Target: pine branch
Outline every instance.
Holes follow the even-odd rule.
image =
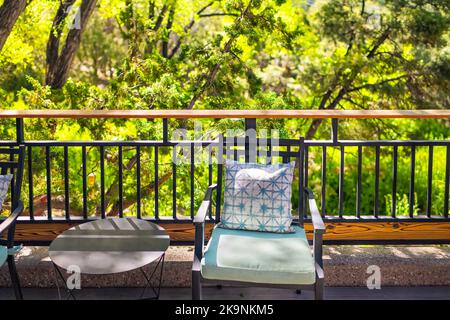
[[[220,70],[221,64],[217,63],[210,71],[206,78],[206,80],[204,84],[201,88],[193,97],[188,105],[188,109],[192,109],[199,98],[201,98],[206,91],[212,85],[215,80],[219,70]],[[240,16],[235,20],[234,25],[235,28],[240,25],[245,17],[249,14],[250,10],[253,0],[250,0],[246,8],[242,11]],[[235,32],[226,43],[222,51],[222,55],[230,52],[232,44],[238,36]]]

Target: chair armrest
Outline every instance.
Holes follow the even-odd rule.
[[[311,189],[305,188],[305,189],[306,194],[307,192],[309,205],[314,231],[315,232],[323,234],[325,231],[325,225],[321,216],[318,209],[314,194]]]
[[[305,191],[308,195],[309,206],[314,230],[313,243],[313,247],[314,259],[317,265],[323,268],[323,251],[322,247],[323,239],[323,235],[325,232],[325,225],[317,207],[317,205],[313,191],[305,187]]]
[[[214,184],[209,186],[205,195],[204,200],[203,200],[197,213],[193,220],[194,224],[204,223],[205,222],[206,216],[210,208],[211,204],[211,199],[213,190],[217,189],[217,184]]]
[[[1,235],[6,231],[10,229],[15,223],[17,219],[23,211],[24,207],[22,202],[20,201],[19,200],[18,205],[14,211],[8,216],[8,218],[3,221],[0,225],[0,235]]]
[[[194,255],[193,263],[192,267],[192,271],[195,272],[201,272],[201,261],[198,257]]]
[[[206,216],[211,206],[211,199],[213,190],[217,189],[217,184],[212,184],[214,185],[209,186],[206,193],[204,198],[196,215],[194,218],[193,222],[195,226],[195,232],[194,255],[194,266],[196,260],[200,261],[203,256],[204,244],[205,237],[204,233],[204,229]]]
[[[324,279],[324,272],[323,267],[316,262],[315,265],[316,272],[317,278],[322,279]]]

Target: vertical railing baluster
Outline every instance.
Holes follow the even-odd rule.
[[[246,118],[245,121],[245,156],[245,161],[246,163],[251,162],[256,162],[257,148],[256,127],[257,123],[256,118]]]
[[[118,173],[119,179],[118,184],[118,195],[119,217],[122,218],[123,216],[123,147],[119,145],[118,150]]]
[[[379,210],[379,184],[380,164],[380,147],[378,144],[375,148],[375,177],[374,198],[374,216],[378,218]]]
[[[23,144],[25,140],[24,137],[24,123],[23,118],[16,118],[16,141],[19,145]],[[14,174],[14,170],[15,169],[11,168],[11,174],[13,174],[13,177],[11,183],[11,203],[13,207],[14,207],[19,199],[16,199],[15,184],[16,175]],[[14,161],[14,155],[12,152],[10,155],[10,161]],[[20,198],[21,195],[19,193],[18,197]],[[15,147],[11,147],[12,150]]]
[[[233,137],[233,141],[232,146],[234,150],[233,155],[234,153],[234,161],[240,161],[238,151],[240,146],[239,143],[239,138],[237,137]],[[246,154],[247,147],[244,146],[245,150],[244,149],[244,154]],[[245,142],[247,141],[248,137],[244,137]],[[247,162],[247,159],[244,160]]]
[[[100,179],[101,207],[101,217],[102,219],[106,217],[105,198],[105,170],[104,157],[105,153],[104,146],[100,146],[100,170],[101,170],[100,175]]]
[[[69,173],[68,152],[68,146],[64,146],[64,192],[65,216],[66,220],[70,220],[70,210],[69,181]]]
[[[432,201],[432,180],[433,160],[433,146],[429,146],[428,167],[427,188],[427,202],[426,213],[427,217],[431,217]]]
[[[17,144],[23,144],[25,140],[24,137],[24,123],[23,118],[16,118],[16,140]]]
[[[166,143],[168,142],[168,120],[167,118],[163,118],[163,142]]]
[[[173,219],[177,219],[177,184],[176,179],[177,181],[177,164],[176,166],[177,160],[177,156],[176,147],[174,144],[173,148],[172,163],[172,215]]]
[[[218,165],[217,178],[216,204],[216,208],[215,221],[216,225],[220,220],[221,209],[222,189],[223,170],[224,154],[224,138],[222,134],[219,134],[218,143],[218,151],[217,161]]]
[[[190,213],[191,219],[193,219],[195,214],[194,212],[195,208],[195,203],[194,198],[195,194],[194,189],[194,172],[195,168],[194,163],[195,157],[195,153],[194,143],[191,143],[190,148],[190,207]]]
[[[283,157],[283,163],[289,163],[290,159],[291,146],[289,145],[287,145],[286,148],[286,154],[287,152],[286,156]]]
[[[29,208],[29,215],[31,220],[34,220],[34,203],[33,198],[34,200],[33,183],[33,178],[32,157],[32,147],[28,145],[28,153],[27,157],[28,163],[28,188]]]
[[[449,216],[448,212],[449,210],[449,199],[450,179],[450,145],[447,145],[446,150],[446,171],[445,175],[444,200],[444,217],[448,218]]]
[[[356,196],[356,214],[357,218],[360,218],[361,214],[361,194],[362,166],[362,146],[358,146],[357,167],[357,175]]]
[[[209,186],[212,185],[213,178],[212,157],[212,145],[209,145],[208,148],[208,184]]]
[[[299,154],[299,195],[298,193],[299,200],[298,204],[299,208],[298,207],[299,225],[303,227],[303,221],[305,213],[304,206],[305,202],[304,201],[304,196],[305,192],[304,187],[304,137],[300,137]]]
[[[155,218],[158,219],[159,217],[159,151],[158,146],[155,146],[154,153],[154,170],[155,174],[154,187],[155,208],[154,215],[155,213]]]
[[[339,202],[338,207],[339,213],[339,217],[342,218],[344,209],[343,206],[343,198],[344,194],[343,190],[344,186],[344,160],[345,156],[344,151],[344,146],[340,146],[340,161],[339,180],[339,188],[338,192]]]
[[[137,208],[136,206],[137,218],[140,219],[141,217],[141,167],[141,154],[140,145],[136,146],[136,180],[137,178],[136,185],[136,200]]]
[[[208,186],[210,186],[212,185],[213,177],[212,158],[212,144],[208,145]],[[209,219],[212,220],[212,207],[214,206],[210,206],[208,213]]]
[[[331,135],[331,139],[333,143],[333,144],[337,144],[338,140],[338,126],[339,120],[337,118],[333,118],[332,121]]]
[[[391,215],[394,219],[396,216],[396,211],[397,191],[397,187],[398,157],[398,146],[394,146],[393,149],[393,158],[392,179],[392,201],[391,206],[392,204],[391,211]]]
[[[45,146],[46,160],[46,175],[47,195],[47,214],[48,220],[52,220],[52,214],[51,187],[51,177],[50,150],[50,146],[46,145],[48,146]]]
[[[83,145],[82,148],[82,189],[83,197],[82,195],[83,201],[83,218],[87,220],[88,215],[87,200],[87,169],[86,162],[87,164],[86,153],[86,146]]]
[[[16,202],[15,182],[16,176],[14,173],[14,169],[12,166],[10,169],[10,174],[14,174],[13,175],[10,185],[11,185],[10,190],[11,188],[11,205],[12,203],[13,207]],[[15,158],[13,153],[11,152],[9,155],[9,161],[14,162]],[[10,150],[12,151],[14,150],[14,146],[10,146]]]
[[[245,163],[251,162],[250,161],[250,137],[246,134],[244,138],[244,155]]]
[[[327,155],[326,153],[327,147],[324,145],[322,149],[322,181],[321,200],[321,213],[322,217],[325,217],[326,211],[326,169]]]
[[[409,216],[412,218],[414,214],[414,194],[415,174],[415,145],[411,145],[411,154],[410,175],[409,196]]]
[[[309,160],[309,155],[308,146],[305,144],[304,165],[304,172],[305,170],[304,179],[304,188],[308,188],[308,184],[309,172],[308,168],[309,164],[308,158]],[[308,210],[309,206],[307,204],[307,197],[304,197],[304,218],[307,218],[308,214]]]

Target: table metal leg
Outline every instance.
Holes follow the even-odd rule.
[[[66,280],[63,275],[61,271],[58,266],[54,263],[53,264],[56,274],[59,276],[55,276],[56,284],[57,287],[60,300],[61,300],[61,297],[59,293],[58,277],[62,280],[63,284],[63,286],[65,289],[67,293],[65,300],[68,300],[71,296],[73,300],[76,300],[76,298],[74,294],[73,295],[73,290],[69,289],[67,286]]]
[[[159,259],[156,265],[151,272],[150,276],[148,276],[144,269],[145,268],[140,268],[141,271],[147,282],[147,283],[142,292],[140,298],[143,299],[145,293],[148,288],[152,289],[153,292],[155,296],[154,297],[144,298],[147,299],[159,299],[162,280],[164,264],[165,254],[163,254]],[[152,283],[152,279],[157,272],[159,266],[159,276],[157,281],[157,287],[155,288]]]

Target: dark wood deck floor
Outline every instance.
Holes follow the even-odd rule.
[[[387,299],[391,300],[400,299],[414,300],[418,299],[423,300],[450,300],[450,287],[446,286],[437,286],[433,287],[385,287],[378,290],[370,290],[366,288],[356,287],[331,287],[325,288],[325,299],[334,300],[338,299],[349,300],[374,300]],[[204,298],[215,300],[234,300],[245,299],[277,300],[312,299],[312,293],[308,292],[297,294],[294,291],[281,289],[251,288],[239,288],[225,287],[221,289],[212,288],[204,288]],[[83,300],[84,299],[92,300],[99,299],[137,299],[141,293],[141,289],[137,288],[103,288],[99,289],[87,288],[76,292],[77,299]],[[57,289],[37,289],[24,289],[24,295],[25,299],[46,299],[50,300],[59,299]],[[190,288],[161,288],[161,299],[168,300],[190,299]],[[0,299],[2,300],[14,298],[12,290],[8,288],[0,288]],[[62,296],[65,293],[61,291]]]

